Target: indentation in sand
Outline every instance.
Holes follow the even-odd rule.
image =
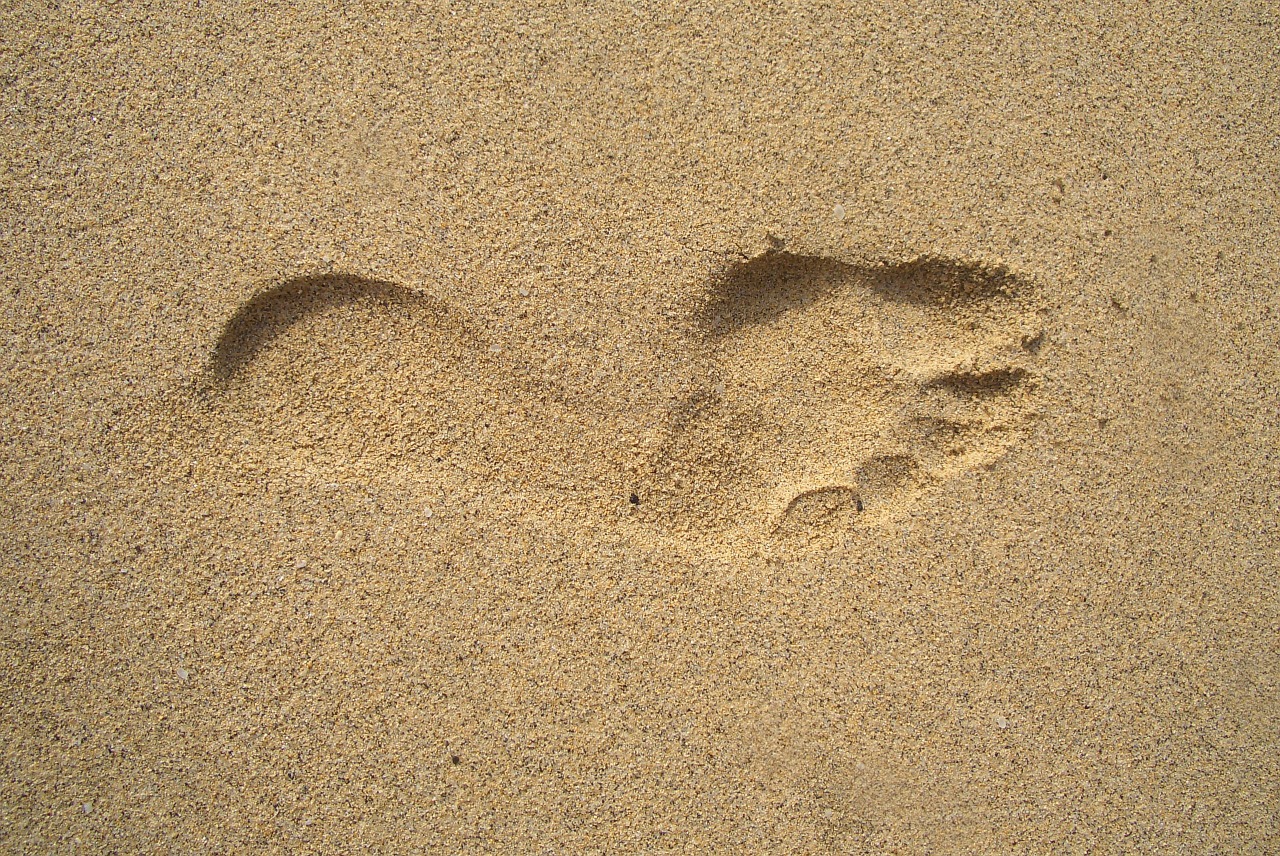
[[[1032,415],[1037,378],[1033,368],[1042,332],[1030,285],[1006,270],[934,259],[867,267],[774,250],[728,268],[715,283],[700,324],[708,376],[699,393],[677,407],[667,442],[654,468],[653,507],[689,525],[764,530],[787,536],[888,519],[907,508],[928,487],[999,456],[1023,433]]]
[[[392,283],[336,274],[294,279],[253,296],[229,319],[212,352],[202,397],[203,444],[256,470],[282,470],[322,480],[406,478],[447,489],[501,483],[506,489],[528,487],[546,503],[599,506],[602,522],[624,513],[663,527],[792,537],[891,519],[932,485],[999,456],[1021,435],[1031,417],[1037,381],[1034,365],[1042,336],[1029,285],[1006,271],[937,260],[868,267],[775,250],[729,268],[715,281],[688,347],[705,373],[687,399],[673,404],[659,442],[634,460],[625,460],[614,441],[623,413],[579,412],[562,403],[554,378],[534,377],[514,363],[509,343],[485,340],[459,311],[427,295]]]
[[[210,360],[209,369],[212,376],[224,382],[238,373],[275,340],[297,325],[308,323],[318,316],[333,315],[350,318],[352,307],[379,307],[387,314],[413,315],[432,326],[440,325],[447,317],[445,308],[427,296],[395,284],[347,275],[334,274],[295,278],[256,294],[245,303],[225,325]]]
[[[391,283],[344,275],[325,275],[291,280],[252,297],[226,324],[210,360],[203,397],[208,442],[251,466],[329,481],[351,475],[365,482],[386,477],[456,485],[459,481],[494,480],[517,486],[586,476],[575,468],[582,459],[565,453],[565,426],[575,423],[545,390],[534,389],[503,348],[480,338],[459,311],[425,294]]]

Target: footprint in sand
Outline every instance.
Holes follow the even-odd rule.
[[[252,298],[227,322],[214,349],[199,400],[201,442],[209,449],[253,470],[324,482],[383,482],[397,480],[445,486],[494,482],[550,488],[584,485],[595,475],[589,456],[570,454],[565,447],[583,417],[558,404],[554,393],[514,365],[502,343],[481,340],[461,313],[428,295],[391,283],[340,274],[291,279]]]
[[[531,373],[510,358],[504,342],[482,340],[461,312],[419,292],[390,283],[334,274],[290,280],[254,296],[228,321],[214,349],[200,403],[201,444],[255,472],[274,471],[325,482],[407,480],[448,489],[493,484],[531,492],[554,504],[599,504],[600,498],[637,492],[645,498],[635,515],[660,527],[792,536],[892,518],[931,485],[997,457],[1017,439],[1032,415],[1040,321],[1027,284],[1007,272],[935,260],[865,267],[775,251],[731,267],[714,282],[689,348],[702,354],[702,392],[673,407],[664,440],[650,461],[632,460],[605,439],[615,435],[608,415],[569,408],[552,380]]]
[[[652,512],[678,523],[795,535],[893,518],[932,485],[1000,456],[1025,430],[1032,415],[1036,387],[1035,360],[1043,336],[1030,285],[1004,270],[930,259],[880,266],[859,266],[775,250],[729,268],[717,281],[701,318],[701,341],[707,380],[700,393],[680,406],[648,487]]]

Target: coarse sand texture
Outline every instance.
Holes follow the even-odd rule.
[[[16,2],[0,14],[0,854],[1249,854],[1280,854],[1280,4],[1272,0],[701,3],[391,0],[352,4],[224,0]]]

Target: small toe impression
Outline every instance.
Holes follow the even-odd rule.
[[[872,457],[855,470],[853,483],[829,485],[802,491],[793,497],[779,516],[773,532],[778,535],[800,535],[850,527],[859,522],[873,522],[882,520],[900,510],[925,481],[921,463],[909,455],[885,455]]]
[[[775,529],[775,534],[786,535],[796,535],[840,525],[851,525],[853,517],[863,510],[863,504],[858,489],[852,486],[839,485],[822,487],[804,491],[793,498],[782,513]]]

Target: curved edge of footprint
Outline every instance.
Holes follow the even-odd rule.
[[[464,309],[404,285],[348,274],[322,274],[286,280],[254,294],[226,321],[181,418],[193,454],[251,479],[270,473],[294,484],[363,490],[370,485],[396,485],[412,491],[426,491],[446,505],[481,496],[512,508],[539,508],[551,518],[571,517],[570,508],[588,513],[605,505],[599,498],[623,483],[622,464],[600,442],[599,416],[571,406],[556,381],[537,373],[506,340],[489,340]]]
[[[227,384],[276,338],[304,319],[335,307],[370,300],[429,314],[437,323],[447,317],[447,310],[444,304],[427,295],[385,280],[370,279],[346,273],[325,273],[295,277],[261,290],[245,301],[223,326],[206,366],[204,386]]]
[[[468,324],[466,313],[431,295],[395,283],[343,273],[302,276],[267,287],[247,299],[224,324],[189,403],[186,434],[197,455],[231,463],[237,471],[278,473],[310,483],[360,485],[386,482],[438,486],[445,491],[521,496],[575,485],[585,457],[566,454],[559,434],[547,427],[572,423],[554,389],[541,389],[502,344],[489,343]]]
[[[1036,284],[1002,266],[932,257],[856,264],[822,256],[794,254],[776,247],[753,258],[727,266],[713,281],[697,321],[708,377],[701,420],[675,425],[664,452],[674,460],[659,467],[673,473],[697,468],[697,494],[680,497],[682,478],[665,486],[676,524],[794,537],[890,521],[939,483],[1002,456],[1022,435],[1033,414],[1044,320]]]
[[[212,461],[221,460],[240,470],[308,475],[339,482],[380,457],[403,457],[415,444],[412,408],[396,401],[395,376],[406,374],[392,355],[407,331],[419,346],[430,340],[430,356],[455,364],[461,352],[475,349],[448,305],[427,294],[387,281],[344,272],[301,275],[263,286],[246,298],[222,325],[201,373],[190,386],[181,433],[199,446],[197,453]]]

